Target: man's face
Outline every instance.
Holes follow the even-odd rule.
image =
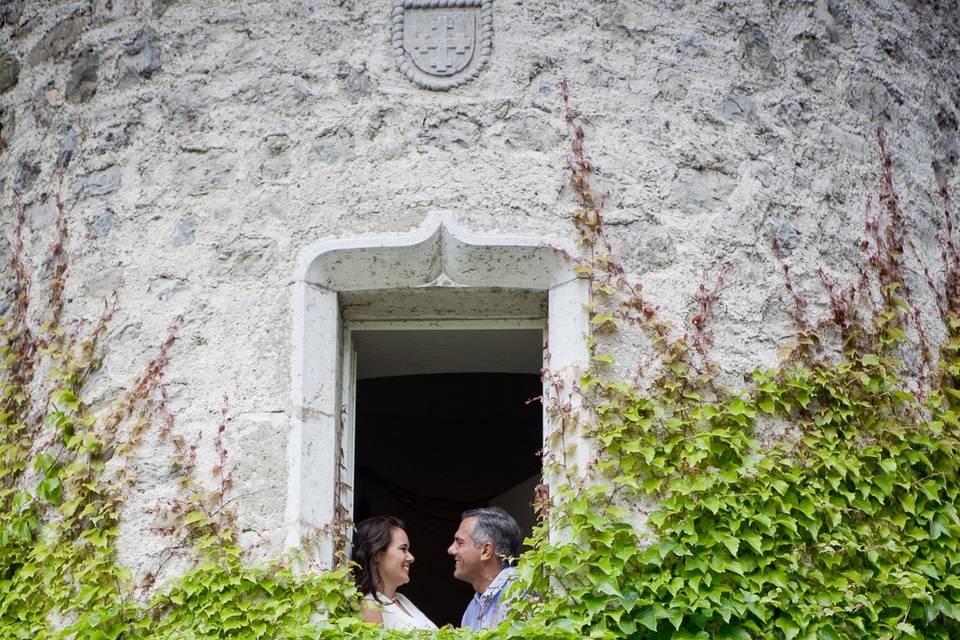
[[[462,520],[452,543],[447,551],[455,560],[454,577],[467,582],[473,582],[481,572],[481,549],[474,544],[473,533],[476,522],[476,517],[469,517]]]

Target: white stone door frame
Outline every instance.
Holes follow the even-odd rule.
[[[332,531],[339,501],[338,484],[346,423],[343,418],[353,400],[344,373],[352,375],[353,363],[343,364],[343,324],[340,313],[339,293],[443,286],[537,290],[547,292],[547,328],[550,371],[574,373],[587,362],[588,292],[586,281],[577,277],[558,249],[570,255],[574,251],[564,239],[474,234],[462,229],[450,213],[432,213],[418,229],[409,233],[328,240],[309,246],[301,252],[292,289],[292,349],[291,428],[288,441],[288,486],[286,510],[287,547],[296,547],[320,534],[316,560],[327,565],[332,559]],[[545,441],[553,426],[545,414],[544,433]]]

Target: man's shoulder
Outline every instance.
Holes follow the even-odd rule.
[[[515,568],[511,566],[504,567],[495,579],[494,582],[498,584],[501,589],[517,579],[517,572]]]
[[[504,590],[517,578],[516,570],[512,567],[503,568],[490,585],[484,595],[486,600],[490,600],[499,601]]]

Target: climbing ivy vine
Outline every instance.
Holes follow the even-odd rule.
[[[960,254],[945,191],[942,279],[926,274],[947,336],[935,354],[902,269],[908,241],[883,134],[878,135],[881,163],[876,214],[866,221],[862,275],[847,289],[821,274],[831,314],[811,320],[776,245],[770,249],[793,307],[796,334],[779,369],[755,372],[745,390],[723,389],[710,356],[709,320],[724,279],[699,287],[697,312],[684,332],[665,323],[612,253],[603,228],[603,198],[591,190],[583,130],[563,85],[564,112],[573,136],[569,172],[579,202],[572,218],[584,250],[569,258],[591,289],[591,360],[575,388],[545,373],[553,391],[546,407],[558,429],[555,451],[571,430],[587,435],[597,453],[585,468],[570,472],[556,455],[544,471],[557,480],[539,492],[540,521],[531,550],[520,559],[512,616],[488,638],[801,639],[960,638],[960,517],[957,512],[960,416]],[[175,435],[162,381],[177,324],[130,389],[107,410],[94,412],[84,400],[85,384],[98,365],[112,303],[86,333],[65,330],[63,292],[67,269],[67,211],[60,199],[45,291],[40,301],[22,259],[24,213],[18,197],[0,367],[0,638],[404,638],[360,622],[346,567],[322,573],[300,570],[296,555],[257,567],[245,561],[223,498],[232,481],[221,459],[218,488],[211,492],[194,481],[195,444]],[[118,561],[116,547],[120,505],[133,480],[129,464],[145,431],[152,429],[168,441],[181,481],[181,496],[164,507],[173,523],[166,532],[194,567],[168,585],[137,584]],[[659,358],[647,385],[617,381],[607,374],[615,356],[602,352],[603,335],[627,325],[640,328]],[[424,635],[440,639],[474,637],[465,630],[444,629]],[[759,436],[774,427],[783,435],[771,444]]]

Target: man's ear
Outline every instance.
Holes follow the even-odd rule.
[[[487,561],[495,557],[495,552],[494,545],[489,540],[481,545],[480,552],[480,557],[481,561]]]

